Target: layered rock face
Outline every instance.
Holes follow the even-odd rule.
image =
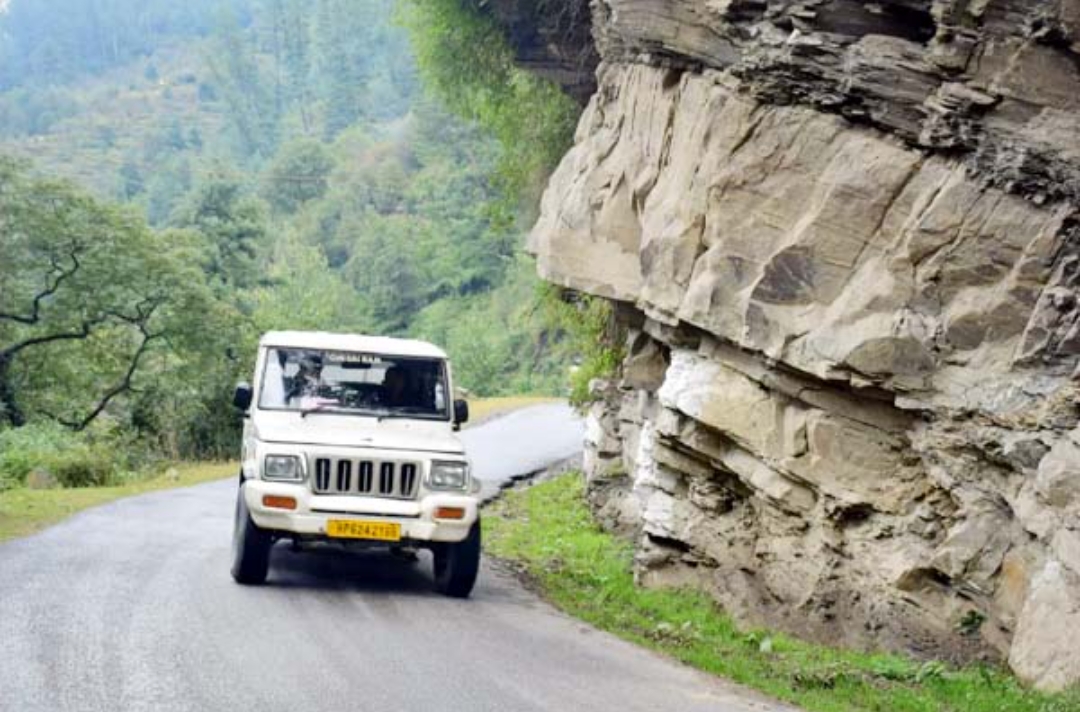
[[[598,389],[590,417],[586,466],[592,501],[600,519],[638,542],[637,571],[642,584],[701,586],[740,619],[839,644],[894,649],[953,660],[1006,659],[1025,680],[1055,690],[1080,681],[1080,463],[1077,365],[1080,343],[1080,1],[994,0],[946,1],[599,0],[593,4],[594,32],[600,53],[599,88],[581,119],[575,144],[552,178],[530,243],[546,280],[612,300],[629,340],[622,371]]]
[[[520,67],[555,83],[580,104],[584,105],[596,90],[595,72],[599,59],[590,35],[591,23],[589,0],[546,0],[539,2],[532,0],[460,0],[475,10],[488,12],[502,29]]]

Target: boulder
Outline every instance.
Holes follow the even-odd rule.
[[[1076,631],[1080,630],[1080,577],[1068,571],[1058,562],[1050,561],[1032,580],[1028,596],[1019,619],[1009,658],[1010,665],[1022,679],[1044,690],[1060,691],[1074,684],[1080,677],[1080,660],[1076,655]]]

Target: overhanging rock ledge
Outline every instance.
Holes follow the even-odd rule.
[[[591,500],[603,522],[637,540],[637,576],[647,585],[688,584],[704,588],[743,621],[773,625],[828,642],[893,649],[953,660],[1007,660],[1022,678],[1049,690],[1080,682],[1080,650],[1064,631],[1080,630],[1080,440],[1077,369],[1080,346],[1080,2],[1022,0],[948,1],[596,0],[591,6],[600,64],[597,90],[581,119],[574,146],[552,177],[530,243],[544,278],[613,301],[628,337],[626,361],[591,408],[586,458]]]

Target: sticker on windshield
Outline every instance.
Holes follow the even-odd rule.
[[[325,355],[326,360],[331,363],[352,363],[379,364],[383,363],[382,358],[375,355],[352,352],[327,352]]]

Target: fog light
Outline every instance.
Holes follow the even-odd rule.
[[[438,507],[435,512],[435,519],[462,520],[465,515],[465,509],[457,507]]]
[[[296,499],[292,497],[269,495],[264,495],[262,501],[264,506],[270,508],[274,508],[290,510],[295,510],[297,507]]]

